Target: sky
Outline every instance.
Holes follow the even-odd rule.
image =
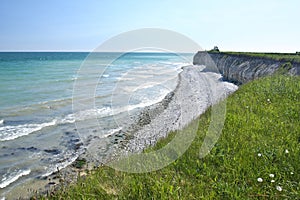
[[[188,37],[197,43],[204,49],[211,49],[217,45],[221,51],[247,51],[270,52],[293,52],[300,51],[300,0],[294,0],[218,0],[149,0],[53,0],[49,1],[33,0],[0,0],[0,51],[91,51],[112,37],[121,33],[142,28],[156,28],[172,30]]]

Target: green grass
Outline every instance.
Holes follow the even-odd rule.
[[[225,124],[221,136],[209,155],[202,159],[199,158],[199,150],[210,123],[210,109],[198,119],[199,127],[196,138],[186,153],[169,166],[155,172],[139,174],[133,174],[117,171],[107,167],[103,167],[91,172],[87,177],[79,179],[77,183],[61,190],[45,198],[56,199],[300,199],[300,193],[300,101],[300,77],[280,76],[275,76],[262,78],[241,86],[239,90],[227,99],[227,111]],[[167,138],[160,141],[152,150],[166,145],[171,138]],[[277,191],[276,186],[280,186],[283,191]],[[257,178],[262,178],[264,182],[258,182]],[[274,178],[270,178],[269,174],[275,174]],[[271,180],[276,181],[271,184]],[[169,137],[173,137],[174,133]]]
[[[229,55],[238,55],[254,57],[263,58],[267,58],[279,61],[288,62],[295,62],[300,63],[300,53],[265,53],[247,52],[220,52]],[[221,53],[219,52],[213,51],[209,51],[209,53]]]

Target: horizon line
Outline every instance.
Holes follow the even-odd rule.
[[[42,53],[42,52],[49,53],[91,53],[196,53],[199,51],[193,52],[174,52],[156,51],[134,51],[130,52],[116,51],[102,51],[84,50],[0,50],[0,53]],[[254,53],[297,53],[297,51],[291,52],[293,51],[282,52],[284,51],[238,51],[228,50],[224,50],[219,52],[235,52]],[[204,50],[198,49],[201,51],[210,51],[205,49],[202,49]]]
[[[173,52],[155,51],[133,51],[129,52],[123,51],[97,51],[79,50],[0,50],[0,53],[44,53],[42,52],[47,53],[198,53],[196,52]]]

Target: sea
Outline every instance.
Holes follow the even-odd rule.
[[[82,52],[0,52],[0,200],[16,187],[27,183],[33,179],[41,179],[60,169],[65,168],[73,162],[84,152],[89,141],[96,137],[99,141],[106,138],[129,126],[135,120],[130,120],[146,107],[161,101],[168,93],[176,88],[178,76],[183,66],[191,65],[193,54],[158,53],[150,52],[110,53],[100,52],[96,53]],[[92,106],[81,106],[77,100],[83,97],[92,97]]]

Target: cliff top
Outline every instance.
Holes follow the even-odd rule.
[[[283,62],[293,62],[300,63],[300,52],[292,53],[267,53],[249,52],[225,52],[217,51],[214,49],[206,52],[209,52],[207,53],[219,54],[223,54],[237,56],[247,56],[255,58],[265,58]]]

